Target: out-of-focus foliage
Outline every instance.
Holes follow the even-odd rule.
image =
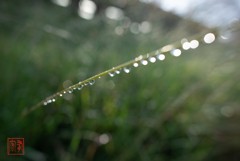
[[[121,22],[110,20],[105,17],[104,10],[109,4],[121,8],[118,3],[109,2],[99,10],[92,20],[85,20],[80,18],[75,11],[74,7],[62,8],[50,2],[34,1],[2,1],[0,7],[1,14],[0,21],[0,82],[1,86],[0,97],[0,160],[64,160],[172,160],[176,161],[185,160],[238,160],[240,147],[239,92],[240,88],[239,77],[239,41],[236,37],[224,43],[218,39],[211,45],[202,44],[195,50],[182,51],[182,55],[177,58],[167,54],[166,59],[146,66],[133,67],[130,73],[122,73],[113,77],[107,76],[98,79],[93,86],[86,86],[80,91],[75,91],[71,94],[67,94],[53,103],[35,110],[23,119],[18,120],[24,108],[28,108],[46,97],[71,85],[138,56],[199,32],[206,29],[200,25],[196,24],[160,10],[153,5],[146,4],[135,1],[130,1],[122,8],[125,14],[133,22],[141,23],[146,20],[152,23],[152,32],[135,34],[131,33],[129,28],[124,29],[124,33],[118,36],[115,32],[116,26],[121,26]],[[7,149],[6,142],[8,137],[24,137],[26,151],[24,156],[7,156]]]

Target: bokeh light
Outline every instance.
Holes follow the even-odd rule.
[[[107,144],[109,141],[110,140],[108,135],[107,134],[103,134],[99,136],[99,142],[102,144]]]
[[[140,27],[140,31],[145,34],[151,32],[152,28],[152,24],[150,22],[146,21],[145,21],[141,23]]]
[[[96,9],[96,5],[93,1],[89,0],[84,0],[79,2],[79,7],[78,12],[79,16],[85,19],[89,20],[93,19]]]
[[[229,23],[229,27],[233,30],[238,30],[240,27],[240,23],[239,19],[235,18],[231,19]]]
[[[62,7],[67,7],[71,4],[71,0],[53,0],[51,1],[57,5],[61,6]]]
[[[121,20],[122,19],[124,15],[123,11],[119,8],[111,6],[110,6],[106,8],[105,13],[106,17],[113,20]]]
[[[140,30],[140,24],[135,22],[133,23],[132,23],[130,27],[130,31],[134,34],[138,34]]]
[[[124,32],[124,28],[121,26],[117,26],[115,29],[115,33],[118,35],[122,35]]]

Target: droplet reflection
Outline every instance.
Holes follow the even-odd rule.
[[[152,63],[156,62],[156,58],[154,57],[149,57],[149,61]]]
[[[73,89],[69,89],[68,92],[68,93],[72,93],[73,91]]]
[[[215,39],[215,35],[213,33],[209,33],[205,35],[204,38],[205,43],[209,44],[213,42]]]
[[[181,55],[181,50],[179,49],[173,49],[169,52],[174,56],[177,57]]]
[[[148,64],[148,61],[146,60],[141,60],[141,64],[146,65]]]
[[[84,85],[82,84],[77,86],[78,90],[81,90],[82,89]]]
[[[165,55],[163,54],[158,54],[156,57],[160,60],[164,60],[165,59]]]
[[[186,50],[190,49],[191,46],[189,42],[184,42],[182,46],[183,49]]]
[[[55,102],[56,100],[56,98],[54,98],[53,97],[52,102]]]
[[[121,68],[115,71],[116,74],[120,74]]]
[[[115,72],[111,71],[113,72],[109,72],[109,74],[112,78],[115,74]]]
[[[134,63],[133,65],[134,67],[138,67],[138,63]]]
[[[95,83],[95,80],[93,79],[89,81],[89,84],[92,85]]]
[[[126,66],[125,68],[124,66],[124,71],[127,73],[129,73],[131,69],[131,67],[130,66]]]
[[[199,46],[199,42],[196,40],[192,40],[190,43],[190,47],[193,49],[195,49]]]

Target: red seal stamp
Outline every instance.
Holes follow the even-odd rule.
[[[24,138],[8,138],[7,141],[7,154],[10,155],[24,155],[25,151],[24,153]]]

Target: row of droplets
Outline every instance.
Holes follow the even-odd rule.
[[[155,57],[149,57],[148,60],[152,63],[156,62],[156,58],[160,60],[164,60],[165,59],[165,55],[163,54],[159,54]],[[114,71],[109,72],[108,74],[112,77],[116,74],[120,74],[120,73],[122,69],[121,67],[120,69],[118,69]],[[139,56],[139,57],[134,60],[141,60],[140,63],[143,65],[147,65],[148,63],[148,61],[143,59],[142,61],[141,58],[142,60],[142,55]],[[127,66],[123,68],[123,70],[125,73],[129,73],[131,70],[131,66]],[[138,67],[139,65],[136,61],[134,64],[133,62],[133,67]]]
[[[92,85],[96,82],[95,81],[94,79],[93,79],[88,82],[83,83],[85,84],[81,84],[76,87],[71,88],[67,90],[62,93],[59,94],[60,98],[61,97],[65,94],[68,93],[72,94],[70,93],[74,93],[72,92],[77,89],[80,90],[85,86],[89,85],[88,84]],[[53,98],[48,100],[43,103],[45,105],[47,105],[48,104],[56,101],[56,97]]]
[[[182,47],[184,50],[195,49],[199,46],[199,41],[197,40],[191,40],[189,43],[188,40],[185,38],[181,40]],[[171,55],[177,57],[181,55],[181,51],[180,49],[176,49],[171,45],[167,45],[160,50],[163,52],[170,51]],[[205,35],[203,39],[205,43],[209,44],[215,41],[215,36],[213,33],[209,33]],[[165,59],[165,55],[163,54],[155,54],[158,56],[154,57],[149,57],[147,54],[148,59],[151,63],[155,63],[157,59],[161,60],[161,61]],[[136,61],[142,60],[139,62],[143,65],[147,65],[148,63],[148,61],[144,59],[142,61],[143,56],[141,54],[139,57],[135,58],[135,62]],[[121,68],[119,69],[108,73],[112,77],[116,74],[120,74]],[[127,66],[123,68],[126,73],[129,73],[131,69],[131,67],[129,66]],[[138,67],[139,64],[136,62],[132,64],[134,67]]]
[[[149,60],[151,63],[155,63],[157,59],[162,61],[163,60],[165,59],[165,55],[163,54],[157,54],[158,52],[157,50],[156,57],[152,56],[150,58],[147,54],[148,60],[148,61],[142,58],[144,57],[141,54],[139,57],[135,58],[135,61],[140,61],[141,64],[143,65],[147,65]],[[196,49],[199,45],[199,41],[195,40],[193,40],[189,42],[185,38],[181,40],[182,48],[185,50],[191,49],[189,48]],[[181,55],[181,51],[180,49],[176,49],[171,45],[167,45],[160,50],[163,52],[170,51],[171,55],[177,57]],[[63,95],[63,94],[70,93],[77,89],[80,90],[85,86],[89,85],[87,84],[93,85],[95,82],[95,80],[93,79],[88,82],[86,82],[83,84],[81,84],[76,87],[71,88],[64,92],[59,94],[60,97],[64,96]],[[213,33],[209,33],[204,36],[204,42],[208,44],[212,43],[215,39],[215,35]],[[112,77],[116,74],[120,74],[122,68],[118,69],[117,69],[114,71],[109,72],[108,74]],[[56,97],[50,99],[43,103],[45,105],[56,101]],[[123,68],[123,69],[125,73],[129,73],[131,70],[131,66],[127,66]],[[134,64],[133,62],[133,67],[137,67],[140,65],[136,62]],[[113,68],[114,70],[114,67]]]

